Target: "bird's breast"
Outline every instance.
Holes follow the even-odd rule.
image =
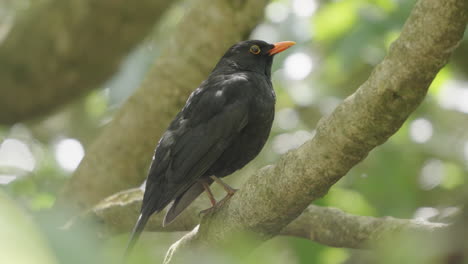
[[[230,145],[226,150],[210,169],[207,173],[207,175],[215,175],[218,177],[223,177],[228,175],[241,168],[257,156],[265,144],[269,136],[275,112],[275,95],[270,86],[264,86],[265,89],[259,90],[251,99],[248,113],[248,120],[246,125],[232,141]]]

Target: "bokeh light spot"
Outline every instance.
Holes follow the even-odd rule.
[[[428,207],[419,207],[415,212],[413,216],[414,219],[427,221],[428,219],[438,215],[439,213],[439,212],[436,208]]]
[[[84,155],[84,151],[83,147],[79,141],[71,138],[67,138],[60,141],[56,144],[55,149],[55,157],[58,163],[64,170],[71,171],[75,170],[79,164]]]
[[[294,53],[286,58],[284,64],[286,77],[287,77],[293,80],[301,80],[307,77],[311,72],[314,64],[311,57],[307,53],[297,52],[299,53]]]
[[[444,176],[444,165],[441,160],[431,159],[424,164],[421,170],[420,176],[419,179],[419,183],[422,189],[427,190],[428,190],[432,189],[441,184]]]
[[[456,110],[464,113],[468,113],[468,84],[467,82],[451,80],[446,82],[442,85],[441,90],[437,98],[439,104],[443,107],[447,109]]]
[[[293,12],[298,16],[303,17],[308,17],[312,15],[317,9],[318,8],[318,4],[316,0],[293,0],[292,5]]]
[[[29,148],[26,144],[21,141],[17,139],[7,139],[3,141],[0,147],[0,166],[9,167],[13,167],[21,169],[27,171],[33,171],[35,167],[36,162]]]
[[[411,122],[410,127],[410,136],[413,141],[419,143],[424,143],[428,141],[432,136],[433,132],[433,128],[431,122],[426,119],[422,118],[419,118]]]
[[[266,14],[266,17],[271,21],[275,23],[280,23],[284,21],[288,16],[288,12],[289,12],[288,8],[285,4],[278,2],[269,3],[265,10]]]
[[[3,185],[8,184],[17,178],[17,176],[16,175],[12,175],[0,174],[0,185]]]

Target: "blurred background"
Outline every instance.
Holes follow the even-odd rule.
[[[141,83],[148,70],[159,55],[161,40],[166,38],[189,7],[186,2],[178,1],[154,28],[149,36],[129,53],[111,78],[92,91],[52,113],[33,120],[0,126],[0,245],[10,263],[75,263],[95,262],[92,256],[98,245],[104,245],[105,250],[99,253],[104,260],[114,259],[125,243],[126,234],[104,241],[96,240],[92,228],[73,233],[62,233],[56,227],[55,217],[49,213],[61,187],[72,175],[87,151],[88,147],[117,110]],[[239,186],[252,171],[275,162],[280,155],[299,146],[314,136],[314,128],[321,117],[329,114],[345,98],[354,92],[368,77],[373,68],[383,59],[391,44],[398,36],[415,2],[411,0],[278,0],[269,2],[264,11],[264,19],[255,28],[249,38],[273,42],[293,39],[298,45],[276,57],[273,68],[273,81],[277,97],[277,113],[269,141],[257,159],[228,180],[235,186]],[[466,37],[451,61],[438,75],[431,86],[425,100],[399,131],[386,143],[372,151],[367,159],[354,168],[320,200],[313,202],[318,205],[336,207],[353,214],[371,216],[390,216],[438,222],[443,222],[459,210],[458,200],[464,189],[468,172],[468,44]],[[325,264],[358,263],[364,253],[360,251],[327,247],[301,238],[277,237],[264,244],[250,256],[247,263],[321,263]],[[145,234],[136,252],[135,263],[155,263],[162,258],[169,245],[180,237],[182,233]],[[28,0],[0,1],[0,43],[16,20],[17,15],[35,4]],[[220,255],[217,263],[228,263],[230,258]],[[21,253],[14,249],[15,242],[22,245]],[[405,263],[426,263],[417,261]]]

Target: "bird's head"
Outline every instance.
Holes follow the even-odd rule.
[[[296,43],[292,41],[285,41],[272,44],[259,40],[249,40],[245,41],[239,42],[228,49],[214,70],[219,70],[224,71],[233,70],[252,71],[266,74],[269,78],[271,74],[271,68],[274,55],[284,51]]]

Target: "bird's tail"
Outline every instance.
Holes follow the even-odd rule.
[[[149,219],[150,215],[141,213],[134,227],[125,251],[124,259],[127,259],[131,252],[135,244],[139,238],[145,226]]]

